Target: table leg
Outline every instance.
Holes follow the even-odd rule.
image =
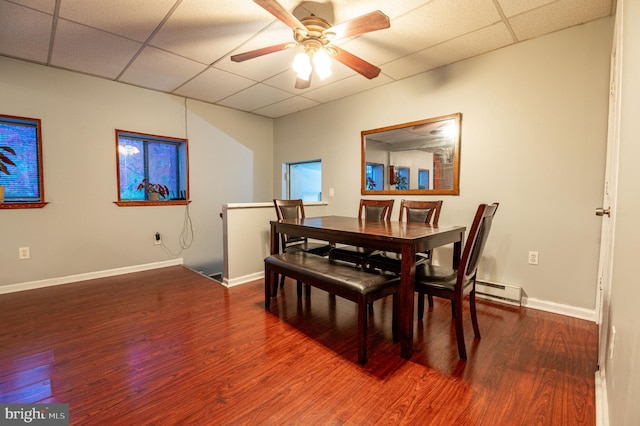
[[[416,253],[415,246],[408,244],[402,247],[401,278],[399,292],[398,296],[399,300],[399,311],[398,320],[399,334],[401,349],[401,356],[406,359],[410,359],[413,352],[413,327],[415,272],[415,263]]]
[[[462,243],[464,240],[464,231],[462,231],[460,235],[460,239],[454,243],[452,261],[452,267],[455,271],[458,268],[462,252]]]

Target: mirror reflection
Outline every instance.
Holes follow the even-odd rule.
[[[459,159],[461,112],[448,115],[361,132],[362,144],[362,173],[361,194],[442,194],[459,195]]]

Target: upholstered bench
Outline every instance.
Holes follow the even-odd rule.
[[[391,276],[363,271],[349,264],[306,253],[283,253],[269,256],[265,260],[265,308],[269,310],[274,286],[278,285],[276,277],[280,274],[352,301],[358,304],[358,360],[359,364],[365,364],[367,359],[366,351],[367,341],[367,306],[374,301],[391,294],[393,295],[393,311],[392,318],[393,341],[397,341],[398,288],[400,279]]]

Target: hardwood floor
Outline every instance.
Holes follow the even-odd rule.
[[[400,347],[391,340],[391,297],[375,302],[369,330],[368,364],[357,365],[356,304],[314,289],[310,300],[296,298],[295,282],[289,281],[273,302],[270,313],[264,310],[263,281],[227,288],[181,266],[162,269],[11,294],[0,295],[0,403],[68,403],[71,424],[80,425],[360,425],[383,424],[486,425],[595,425],[594,373],[597,361],[597,326],[590,322],[534,310],[479,301],[478,312],[482,340],[474,340],[467,311],[465,318],[465,331],[469,361],[459,361],[449,303],[436,300],[435,306],[415,328],[414,355],[408,362],[399,356]]]

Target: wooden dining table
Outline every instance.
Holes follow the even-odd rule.
[[[399,296],[400,309],[398,315],[399,338],[401,347],[401,356],[406,359],[412,358],[413,348],[414,283],[416,268],[416,253],[453,243],[453,268],[457,267],[466,230],[465,226],[440,225],[435,226],[418,223],[394,221],[370,221],[353,217],[330,216],[275,220],[270,222],[270,246],[271,254],[279,253],[279,234],[302,237],[342,244],[364,247],[402,254]]]

